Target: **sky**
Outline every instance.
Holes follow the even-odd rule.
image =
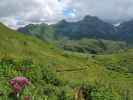
[[[96,16],[105,21],[113,23],[118,23],[129,20],[133,18],[133,0],[0,0],[0,21],[9,26],[15,28],[23,26],[27,24],[34,23],[48,23],[50,24],[55,23],[63,19],[65,19],[69,21],[76,21],[81,20],[84,16],[89,15]]]

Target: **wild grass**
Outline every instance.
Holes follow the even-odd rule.
[[[132,71],[133,51],[132,49],[122,54],[118,53],[116,54],[94,55],[86,55],[81,53],[65,52],[57,48],[53,45],[42,41],[34,37],[18,33],[17,32],[7,28],[1,24],[0,27],[0,100],[10,100],[7,95],[10,93],[11,89],[8,83],[9,80],[17,76],[22,76],[26,77],[30,80],[30,84],[24,92],[25,95],[29,95],[32,99],[30,100],[73,100],[75,93],[75,89],[81,87],[84,83],[84,89],[86,96],[91,96],[92,100],[133,100],[133,75]],[[90,86],[93,87],[92,91],[88,90]],[[84,70],[74,70],[72,69],[86,69]],[[57,72],[58,69],[61,72]],[[63,71],[67,69],[68,71]],[[69,71],[69,70],[73,70],[74,71]],[[88,91],[90,91],[88,95]]]

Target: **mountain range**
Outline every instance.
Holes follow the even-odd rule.
[[[74,39],[78,40],[83,38],[96,39],[114,40],[117,41],[124,41],[129,43],[133,43],[133,27],[132,29],[133,24],[133,20],[132,20],[125,22],[122,23],[118,26],[117,27],[109,23],[105,22],[97,17],[87,15],[89,16],[85,16],[82,20],[75,22],[68,22],[65,20],[63,20],[55,24],[50,25],[44,24],[46,23],[38,24],[31,24],[24,27],[19,28],[18,31],[23,33],[35,35],[45,40],[45,38],[48,39],[59,39],[65,37],[69,39]]]

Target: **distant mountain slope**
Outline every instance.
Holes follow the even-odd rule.
[[[35,24],[37,25],[33,24],[30,24],[26,26],[23,28],[19,28],[18,31],[21,32],[31,35],[33,35],[47,41],[50,41],[54,39],[54,28],[53,27],[48,25],[44,23],[40,24]]]
[[[28,25],[17,30],[20,31],[20,32],[29,34],[36,35],[42,39],[44,40],[48,40],[46,38],[48,37],[50,40],[54,38],[59,39],[63,37],[66,37],[70,39],[79,39],[83,38],[98,39],[113,40],[120,41],[124,41],[133,44],[133,27],[132,29],[133,24],[133,20],[132,20],[125,22],[121,23],[120,25],[116,27],[111,24],[107,23],[100,19],[94,16],[87,16],[83,19],[77,22],[68,22],[64,20],[61,21],[56,24],[52,25],[43,24],[33,25],[34,24]]]
[[[87,39],[87,37],[90,38],[96,38],[111,39],[111,37],[114,38],[111,36],[115,35],[115,28],[113,27],[114,26],[101,20],[96,17],[88,16],[86,16],[83,20],[76,22],[70,22],[62,21],[58,23],[54,26],[56,30],[56,34],[67,36],[73,39],[78,39],[86,37]]]
[[[111,39],[115,39],[116,31],[115,33],[115,28],[110,24],[103,21],[96,17],[90,16],[86,16],[83,20],[76,22],[68,22],[64,20],[61,21],[56,24],[52,25],[41,24],[39,25],[28,25],[24,27],[18,29],[18,31],[25,33],[31,34],[35,34],[43,36],[43,34],[47,34],[47,31],[52,31],[52,32],[56,38],[65,36],[66,37],[70,38],[71,39],[80,39],[86,37],[90,38],[94,38]],[[51,34],[50,32],[49,34]]]
[[[121,40],[125,40],[129,42],[133,43],[133,20],[131,20],[126,22],[125,22],[121,24],[117,27],[117,31],[119,35]]]

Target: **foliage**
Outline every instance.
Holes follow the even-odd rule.
[[[59,97],[64,98],[68,100],[72,100],[75,93],[75,88],[82,85],[83,80],[87,85],[85,90],[90,92],[90,87],[92,87],[91,94],[93,100],[100,100],[104,98],[106,100],[123,100],[127,99],[132,100],[133,96],[133,75],[131,69],[132,69],[133,53],[133,49],[130,49],[124,53],[119,52],[112,54],[103,54],[99,55],[85,54],[76,52],[72,52],[64,51],[56,47],[52,44],[42,41],[32,36],[24,35],[12,30],[7,28],[0,23],[0,47],[1,45],[0,52],[0,100],[9,100],[8,95],[11,91],[8,81],[13,78],[17,76],[23,76],[29,79],[29,84],[24,91],[22,95],[31,97],[31,100],[58,100]],[[112,63],[113,67],[113,71],[109,68]],[[120,66],[120,71],[116,71],[118,66]],[[104,47],[103,42],[99,47]],[[85,93],[91,93],[87,92]]]
[[[129,48],[125,42],[117,42],[106,40],[102,40],[98,39],[100,40],[90,39],[84,39],[86,38],[79,40],[68,40],[64,42],[61,42],[59,46],[60,47],[64,49],[65,50],[67,50],[77,52],[85,53],[98,54],[112,53],[124,51],[128,49]]]

